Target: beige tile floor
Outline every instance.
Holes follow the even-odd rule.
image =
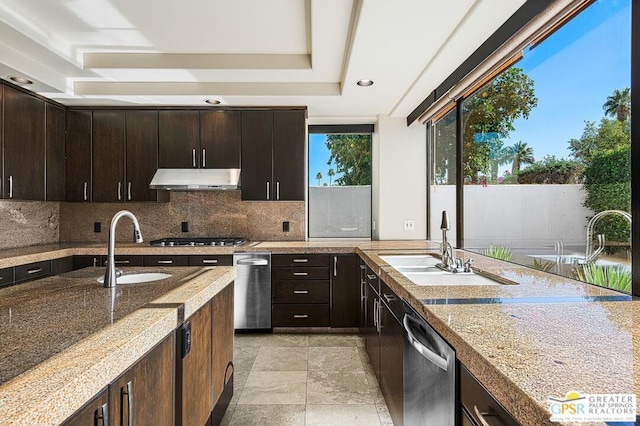
[[[298,425],[304,426],[327,425],[356,425],[369,426],[393,424],[365,350],[363,338],[357,335],[333,334],[312,335],[300,334],[239,334],[235,336],[234,368],[234,396],[222,423],[226,426],[241,426],[248,425],[273,426]]]

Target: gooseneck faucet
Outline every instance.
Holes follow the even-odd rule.
[[[448,215],[446,211],[442,211],[442,218],[440,228],[442,232],[442,242],[440,246],[442,265],[445,270],[451,270],[452,266],[455,261],[453,253],[453,249],[447,238],[447,231],[451,229],[450,227]]]
[[[115,250],[115,232],[117,223],[121,218],[126,216],[132,220],[134,227],[134,242],[142,244],[143,240],[137,218],[129,211],[125,210],[121,210],[114,215],[111,221],[109,233],[108,252],[108,256],[104,279],[104,287],[109,288],[116,286]]]

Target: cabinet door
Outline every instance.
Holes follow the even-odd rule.
[[[287,201],[305,201],[305,160],[306,132],[305,111],[274,111],[273,116],[273,199]]]
[[[242,199],[246,201],[257,201],[272,200],[273,185],[272,178],[272,144],[273,122],[273,112],[267,111],[243,111],[242,116],[242,169],[241,173]]]
[[[180,411],[178,415],[178,424],[186,426],[191,425],[205,425],[213,409],[211,379],[212,371],[211,367],[212,359],[212,331],[211,302],[203,306],[187,320],[190,330],[190,351],[185,355],[181,354],[182,343],[179,347],[180,351],[177,356],[182,356],[179,387],[181,396]]]
[[[179,110],[159,111],[159,151],[158,163],[160,168],[195,168],[199,163],[198,143],[199,141],[199,111]]]
[[[157,345],[140,360],[110,385],[109,402],[110,425],[120,426],[129,425],[173,425],[174,413],[174,398],[175,380],[174,376],[175,358],[175,333],[173,333]]]
[[[240,168],[240,160],[241,138],[242,127],[241,122],[241,112],[237,111],[200,111],[200,167],[205,168]]]
[[[218,403],[225,387],[231,378],[233,361],[234,343],[234,285],[230,284],[212,300],[212,376],[212,385],[214,406]]]
[[[91,152],[91,139],[92,111],[87,111],[71,110],[66,112],[66,139],[65,143],[66,159],[65,179],[66,185],[66,201],[91,201],[91,163],[92,159]]]
[[[125,134],[126,156],[126,188],[124,192],[126,201],[158,201],[160,194],[162,201],[167,194],[164,190],[161,194],[156,190],[150,190],[149,185],[158,167],[158,111],[138,110],[125,112],[126,129]]]
[[[46,171],[46,200],[53,201],[65,201],[65,110],[48,103],[46,105]]]
[[[100,392],[92,399],[88,402],[69,418],[61,424],[63,426],[108,426],[107,419],[108,421],[108,391],[106,387],[104,390]]]
[[[93,201],[98,202],[105,202],[124,201],[124,111],[93,111],[92,163]]]
[[[367,314],[365,332],[365,343],[366,349],[376,376],[379,381],[380,373],[380,340],[378,330],[379,303],[380,303],[378,296],[372,287],[367,284],[366,289],[366,306]]]
[[[20,92],[9,87],[4,87],[4,147],[3,151],[4,159],[4,185],[3,198],[7,199],[30,200],[45,200],[45,102],[27,94]]]
[[[403,425],[403,328],[399,321],[395,318],[389,309],[382,302],[380,312],[380,384],[381,390],[387,404],[394,425]]]
[[[144,266],[164,266],[168,267],[173,266],[189,266],[189,256],[185,255],[144,255]]]
[[[348,254],[346,255],[333,255],[331,269],[332,306],[331,311],[331,327],[360,327],[360,269],[358,263],[358,255]]]

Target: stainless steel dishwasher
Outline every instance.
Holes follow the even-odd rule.
[[[456,426],[456,385],[457,379],[455,351],[412,307],[404,302],[404,315],[403,319],[404,333],[403,365],[404,395],[403,407],[404,413],[404,426]]]
[[[237,276],[234,286],[234,329],[239,330],[262,330],[271,329],[271,253],[234,253],[233,258],[233,264],[237,269]]]

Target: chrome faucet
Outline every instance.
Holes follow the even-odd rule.
[[[602,234],[597,234],[598,246],[594,251],[593,246],[593,234],[596,222],[605,216],[614,215],[620,216],[627,220],[630,226],[632,223],[632,218],[630,214],[624,211],[618,210],[605,210],[594,215],[589,222],[587,227],[586,246],[584,263],[589,263],[596,260],[605,247],[605,236]]]
[[[442,241],[440,246],[441,260],[442,269],[449,271],[453,269],[455,263],[455,259],[453,253],[453,249],[451,245],[447,239],[447,231],[451,229],[449,224],[449,220],[448,215],[446,211],[442,211],[442,217],[441,224],[440,228],[442,232]]]
[[[124,216],[128,217],[132,220],[134,227],[134,242],[142,244],[143,240],[140,230],[139,224],[137,218],[130,211],[122,210],[115,214],[111,221],[109,233],[108,252],[108,256],[104,279],[104,287],[108,288],[115,287],[117,277],[115,265],[115,232],[118,221]]]

